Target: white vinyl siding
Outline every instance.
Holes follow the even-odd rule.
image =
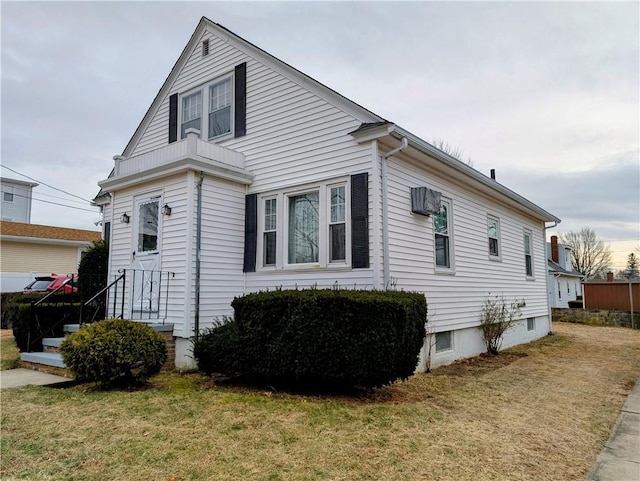
[[[548,317],[543,246],[543,222],[535,220],[479,193],[473,187],[465,187],[416,163],[394,157],[388,162],[390,277],[395,280],[397,289],[425,292],[433,325],[439,330],[459,329],[477,326],[479,313],[484,299],[490,294],[502,294],[506,299],[524,298],[527,304],[523,311],[523,317]],[[436,268],[433,218],[411,214],[410,187],[426,186],[442,193],[444,199],[450,199],[452,204],[451,226],[453,230],[455,276],[439,275]],[[491,262],[486,255],[477,254],[487,252],[487,212],[490,208],[493,215],[500,218],[500,245],[502,249],[502,262]],[[535,282],[526,281],[523,275],[522,236],[524,227],[529,229],[532,236]]]

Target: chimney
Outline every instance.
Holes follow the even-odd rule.
[[[558,263],[559,263],[558,241],[558,237],[554,235],[551,238],[551,257],[553,262]]]
[[[491,179],[495,180],[496,178],[495,173],[495,169],[491,169],[490,172]]]
[[[609,271],[606,275],[607,275],[607,279],[606,277],[607,282],[613,282],[614,278],[613,280],[614,275],[613,272]]]

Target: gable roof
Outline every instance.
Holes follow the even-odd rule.
[[[88,242],[93,242],[101,239],[101,232],[78,229],[22,223],[7,221],[0,221],[0,237],[16,237],[49,239],[60,240]]]
[[[339,93],[277,58],[255,45],[239,36],[223,26],[203,16],[182,52],[157,94],[142,120],[121,155],[127,157],[133,150],[157,111],[193,50],[197,45],[200,38],[207,28],[212,30],[216,35],[246,54],[258,60],[264,64],[343,110],[349,113],[362,122],[386,122],[386,120],[360,105],[348,99]]]
[[[361,126],[350,134],[356,138],[369,135],[389,135],[397,139],[404,137],[408,139],[413,148],[441,162],[444,166],[457,172],[466,178],[472,179],[486,190],[499,193],[513,205],[531,213],[545,222],[560,223],[560,219],[506,187],[432,145],[326,86],[237,35],[225,27],[203,16],[133,135],[121,155],[128,157],[132,152],[164,100],[168,95],[173,84],[205,30],[210,29],[218,36],[249,56],[258,60],[308,90],[361,121]],[[98,200],[104,194],[102,188],[94,200]]]

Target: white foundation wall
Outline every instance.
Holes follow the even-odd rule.
[[[427,367],[428,343],[432,343],[430,368],[432,368],[453,363],[456,360],[475,356],[487,352],[483,343],[481,330],[477,328],[465,328],[452,331],[452,349],[436,353],[435,344],[435,336],[431,334],[421,352],[415,372],[425,372]],[[505,349],[520,344],[526,343],[546,336],[549,331],[549,319],[547,315],[534,318],[534,330],[528,330],[527,319],[520,320],[509,330],[505,333],[501,349]]]

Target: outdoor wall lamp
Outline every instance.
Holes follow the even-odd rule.
[[[163,208],[162,206],[162,214],[165,215],[170,216],[172,211],[171,207],[167,204],[164,204]]]
[[[124,212],[120,218],[121,223],[123,223],[128,224],[130,220],[130,216],[125,212],[125,214]]]

